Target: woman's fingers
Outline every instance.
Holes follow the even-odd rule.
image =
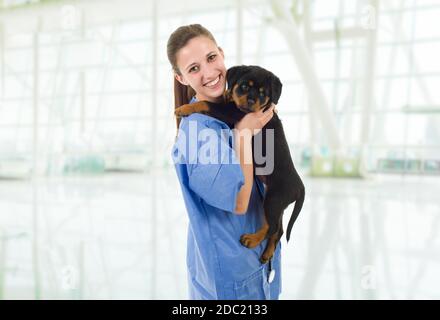
[[[273,111],[276,105],[272,103],[270,107],[267,110],[261,109],[256,113],[265,114],[270,113],[270,111]]]
[[[267,124],[271,119],[273,116],[274,105],[272,105],[267,111],[263,113],[260,119],[263,124],[263,126]]]
[[[257,134],[271,119],[273,117],[275,105],[272,104],[265,112],[261,110],[254,112],[250,112],[239,121],[235,126],[236,129],[240,130],[244,129],[248,129],[253,130],[253,135]]]
[[[274,111],[274,106],[273,104],[265,111],[263,111],[264,109],[259,110],[257,113],[258,116],[263,117],[267,116],[272,114],[273,109]]]

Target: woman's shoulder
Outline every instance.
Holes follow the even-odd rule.
[[[209,146],[209,148],[216,148],[218,143],[221,143],[232,136],[232,131],[225,123],[215,118],[199,113],[195,113],[183,118],[182,118],[172,151],[173,156],[176,157],[183,156],[183,158],[179,159],[179,163],[185,163],[186,156],[193,147],[197,150],[203,146]],[[223,147],[221,151],[226,152]]]
[[[191,125],[193,126],[196,125],[200,128],[223,129],[230,129],[228,125],[222,121],[208,115],[199,113],[194,113],[190,115],[181,119],[180,129],[185,131],[188,130]]]

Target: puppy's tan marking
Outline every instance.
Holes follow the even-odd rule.
[[[187,104],[183,105],[178,108],[176,108],[174,114],[175,112],[176,117],[182,117],[187,116],[193,113],[204,113],[209,111],[209,107],[207,103],[203,101],[199,101],[191,104]]]
[[[252,234],[245,234],[241,236],[240,240],[241,244],[248,248],[254,248],[257,246],[264,240],[269,229],[269,226],[267,222],[265,217],[264,216],[264,221],[262,226],[256,233]]]
[[[240,97],[237,93],[237,90],[239,86],[237,85],[235,85],[233,89],[232,97],[234,101],[237,106],[246,106],[247,104],[247,94],[241,95]]]
[[[260,262],[264,264],[266,263],[272,258],[276,248],[276,246],[279,240],[278,233],[277,231],[275,234],[270,237],[268,241],[267,246],[263,254],[260,258]]]

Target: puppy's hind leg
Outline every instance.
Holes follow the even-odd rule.
[[[269,227],[266,237],[268,238],[267,244],[265,250],[260,258],[260,262],[264,264],[268,262],[272,257],[279,241],[283,233],[282,217],[285,206],[281,198],[272,192],[268,192],[266,196],[264,205],[267,210],[265,209],[267,213],[267,219]]]
[[[274,254],[276,247],[282,236],[284,232],[283,233],[282,221],[280,221],[279,225],[279,229],[271,236],[270,236],[266,246],[265,250],[260,258],[260,262],[264,264],[268,262],[272,257]]]
[[[278,200],[272,194],[268,193],[264,201],[264,209],[263,224],[261,228],[255,233],[251,234],[245,234],[241,236],[240,240],[241,244],[249,248],[254,248],[260,244],[264,240],[269,237],[278,229],[278,225],[275,224],[280,220],[276,217],[280,217],[275,213],[279,213],[280,210],[279,205],[277,202]]]

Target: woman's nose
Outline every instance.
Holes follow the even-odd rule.
[[[204,78],[206,81],[210,81],[214,80],[218,76],[218,72],[217,72],[211,71],[213,72],[209,72],[205,73]]]
[[[217,71],[215,67],[209,64],[207,66],[206,64],[204,76],[205,80],[213,80],[217,77],[219,72]]]

